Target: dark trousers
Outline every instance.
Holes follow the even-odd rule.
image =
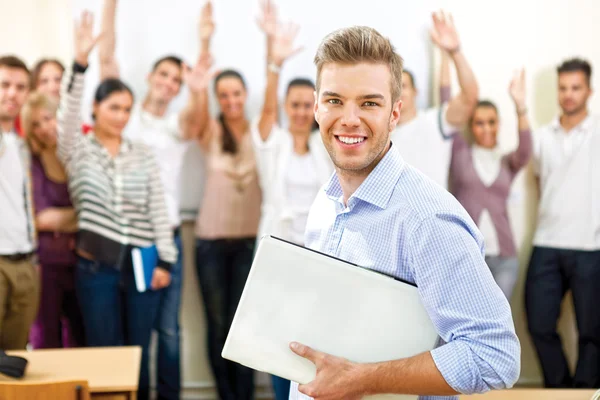
[[[600,387],[600,251],[580,251],[538,247],[534,247],[529,266],[526,283],[525,297],[528,328],[538,355],[543,373],[545,386],[551,388],[565,387],[594,388]],[[570,374],[557,327],[562,300],[568,289],[572,294],[578,331],[578,359],[574,378]]]
[[[275,397],[275,400],[288,400],[290,392],[290,381],[286,379],[273,375],[271,375],[272,381],[273,389]]]
[[[40,304],[37,317],[31,329],[29,336],[33,349],[49,348],[76,347],[85,345],[82,317],[75,292],[75,265],[52,265],[42,264],[40,268],[41,282],[41,291]]]
[[[199,282],[205,309],[207,324],[207,335],[209,360],[221,400],[252,400],[254,393],[254,387],[253,370],[238,364],[222,358],[221,353],[247,278],[250,270],[254,252],[255,238],[241,239],[197,240],[196,251],[196,262]]]
[[[161,296],[155,328],[158,334],[157,361],[157,384],[158,400],[176,400],[180,399],[181,382],[180,327],[179,320],[182,290],[182,278],[183,268],[181,235],[175,235],[174,240],[179,252],[178,259],[171,271],[171,282],[169,286],[161,290]]]
[[[160,291],[147,291],[141,293],[137,291],[130,262],[125,265],[122,270],[118,270],[115,266],[79,258],[76,273],[76,289],[83,318],[87,345],[91,347],[132,345],[141,346],[142,352],[138,393],[138,399],[149,399],[149,346],[152,330],[155,322],[160,300]]]

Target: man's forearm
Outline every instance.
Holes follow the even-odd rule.
[[[367,395],[393,393],[398,394],[426,395],[441,396],[447,396],[459,394],[450,387],[436,366],[430,352],[426,352],[409,358],[387,362],[359,365],[360,375],[358,378],[364,387],[364,393]]]

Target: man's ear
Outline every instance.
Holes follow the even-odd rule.
[[[317,123],[321,123],[319,122],[318,105],[318,95],[316,91],[315,90],[314,95],[315,101],[313,109],[314,113],[315,120]]]
[[[389,127],[389,131],[392,132],[396,127],[399,121],[402,106],[402,102],[399,98],[392,106],[392,108],[390,116]]]

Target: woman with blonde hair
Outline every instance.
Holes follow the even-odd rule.
[[[38,232],[38,254],[40,266],[41,284],[40,306],[37,318],[30,332],[30,341],[34,348],[48,348],[71,347],[83,345],[84,337],[81,315],[75,294],[74,275],[76,256],[74,252],[75,234],[77,227],[76,215],[70,200],[65,171],[56,154],[57,134],[57,122],[56,118],[57,104],[54,99],[40,92],[32,92],[21,111],[22,128],[32,154],[31,174],[36,228]]]

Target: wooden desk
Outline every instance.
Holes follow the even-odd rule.
[[[596,391],[597,390],[583,389],[509,389],[511,390],[495,391],[491,391],[482,395],[464,395],[460,396],[460,400],[590,400]]]
[[[110,399],[135,399],[138,388],[138,383],[141,359],[141,348],[137,346],[121,347],[84,348],[68,349],[55,349],[27,351],[8,351],[7,354],[24,357],[29,361],[26,372],[25,377],[19,381],[38,381],[81,379],[87,380],[92,397],[105,400]],[[13,379],[0,375],[0,381],[7,381]]]

